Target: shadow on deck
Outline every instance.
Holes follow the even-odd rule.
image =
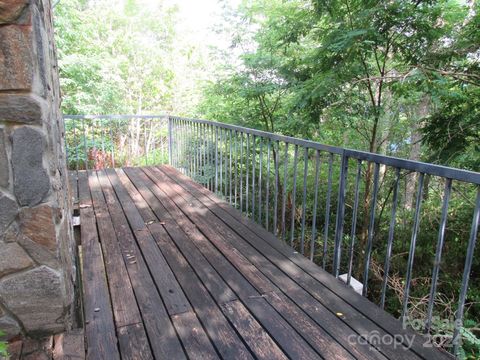
[[[450,355],[442,351],[424,346],[425,337],[403,328],[400,322],[291,249],[255,223],[243,217],[240,213],[200,185],[168,166],[157,167],[114,169],[78,173],[78,194],[81,222],[82,268],[87,359],[219,359],[387,359],[452,359]]]

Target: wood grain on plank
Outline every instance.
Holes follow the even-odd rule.
[[[305,272],[314,278],[320,283],[346,301],[359,312],[366,316],[390,334],[403,336],[404,339],[409,338],[414,340],[412,351],[425,358],[452,359],[451,355],[437,348],[425,347],[424,344],[427,340],[422,334],[416,333],[411,329],[402,327],[401,322],[371,302],[366,298],[354,292],[315,264],[296,252],[258,224],[248,219],[241,214],[224,201],[198,184],[194,183],[190,179],[173,168],[169,166],[163,166],[159,169],[185,184],[187,183],[197,191],[207,197],[219,208],[225,212],[221,213],[222,218],[228,219],[230,216],[244,225],[248,230],[258,235],[258,239],[265,242],[288,258]]]
[[[241,335],[250,346],[251,349],[257,358],[262,359],[277,359],[279,360],[288,358],[279,347],[263,329],[261,325],[257,321],[240,301],[236,300],[225,304],[222,307],[223,311],[233,324]]]
[[[262,288],[270,290],[275,289],[267,279],[242,255],[236,251],[231,251],[236,247],[225,241],[225,228],[218,231],[218,223],[211,223],[210,218],[206,218],[208,212],[204,211],[200,217],[197,211],[190,209],[191,204],[186,202],[180,194],[174,192],[168,182],[160,182],[160,186],[149,183],[152,188],[159,190],[174,200],[176,204],[186,215],[190,217],[211,242],[233,263],[237,266],[238,270],[252,282],[262,280]],[[315,358],[319,357],[302,337],[265,301],[258,302],[254,301],[250,309],[256,317],[266,320],[262,324],[276,341],[278,339],[283,339],[286,331],[289,335],[289,341],[284,343],[279,342],[280,346],[293,358]],[[254,298],[259,298],[259,293],[256,296],[243,298],[242,301],[247,302]],[[137,171],[139,170],[128,169],[127,174]],[[147,174],[148,176],[148,169],[144,169]],[[254,274],[253,279],[250,274]],[[268,313],[268,317],[263,316]]]
[[[192,310],[180,286],[176,280],[174,275],[149,231],[133,201],[116,174],[114,170],[106,170],[118,198],[123,208],[126,217],[132,229],[145,260],[164,302],[168,312],[171,315]]]
[[[145,330],[142,323],[124,326],[118,329],[118,338],[119,340],[122,358],[124,360],[154,360],[148,341],[145,336]]]
[[[257,267],[271,279],[303,309],[309,313],[320,324],[324,323],[327,330],[345,347],[350,346],[351,350],[357,356],[369,358],[382,358],[387,357],[392,359],[417,358],[420,357],[405,346],[396,346],[379,342],[366,346],[360,343],[352,344],[348,339],[350,328],[365,339],[375,339],[370,335],[374,333],[380,336],[392,336],[387,331],[377,325],[370,319],[352,307],[343,299],[330,291],[302,270],[285,256],[255,235],[250,229],[234,219],[225,212],[221,212],[212,200],[197,189],[191,181],[184,179],[179,184],[182,188],[191,192],[194,197],[186,197],[189,203],[201,202],[197,206],[206,206],[217,215],[217,220],[212,218],[211,222],[216,221],[224,221],[245,243],[238,240],[234,243],[246,257],[254,259]],[[159,170],[158,176],[165,181],[166,172]],[[177,177],[171,176],[170,181],[177,180]],[[343,314],[341,317],[336,317],[337,312]],[[262,261],[263,256],[270,261]],[[320,317],[314,313],[321,311]],[[378,349],[382,354],[376,352],[374,348]],[[316,300],[312,304],[312,297]],[[307,296],[304,291],[308,292]]]
[[[232,358],[243,359],[252,359],[249,352],[220,310],[217,304],[205,288],[195,272],[179,250],[165,229],[170,227],[168,224],[162,224],[158,222],[154,222],[148,225],[150,231],[154,237],[192,305],[198,317],[201,321],[220,355],[226,359]],[[125,175],[119,175],[128,192],[138,207],[145,207],[146,203],[142,196],[138,197],[138,193],[135,187],[127,185],[129,182]],[[149,189],[142,189],[141,192],[144,196],[148,194]],[[223,281],[217,274],[216,279]],[[152,209],[155,205],[159,206],[161,204],[153,204]],[[233,296],[233,292],[227,291],[229,293]],[[179,229],[176,225],[174,229]]]
[[[114,229],[118,239],[124,260],[127,265],[127,269],[142,317],[147,334],[150,340],[150,344],[155,358],[162,359],[186,359],[181,343],[178,337],[146,264],[136,242],[120,203],[105,172],[99,172],[98,176],[111,216],[112,221],[114,225]]]
[[[86,346],[87,350],[86,358],[94,360],[99,359],[120,359],[117,343],[117,339],[115,331],[114,322],[102,254],[98,238],[96,225],[88,183],[87,173],[82,171],[79,175],[79,184],[80,214],[82,219],[81,236],[83,260],[82,278],[83,288]]]

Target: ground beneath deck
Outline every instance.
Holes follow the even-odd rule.
[[[254,359],[387,359],[449,359],[450,355],[423,346],[424,338],[417,334],[409,347],[409,342],[414,333],[403,329],[398,321],[292,250],[210,192],[168,166],[84,172],[78,172],[78,194],[81,222],[81,253],[87,359]]]

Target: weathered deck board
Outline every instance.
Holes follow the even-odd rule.
[[[306,273],[318,282],[351,306],[357,312],[374,322],[376,326],[383,329],[390,334],[396,334],[406,339],[415,339],[411,349],[421,357],[430,358],[433,350],[423,345],[427,342],[426,338],[408,328],[404,328],[400,322],[364,297],[356,293],[301,255],[295,252],[289,247],[259,225],[245,218],[231,206],[197,183],[192,182],[189,178],[168,166],[162,166],[161,171],[168,175],[182,186],[186,186],[203,204],[218,216],[234,230],[249,237],[254,235],[254,242],[259,245],[268,244],[300,268],[295,271],[302,279]],[[452,359],[451,355],[445,352],[436,351],[435,356],[439,359]],[[266,251],[266,255],[272,253],[262,247],[261,251]],[[307,287],[314,283],[309,278]],[[244,226],[238,226],[239,222]]]
[[[184,359],[186,358],[180,341],[177,336],[161,297],[150,274],[149,270],[133,234],[130,228],[122,207],[105,172],[100,172],[98,175],[103,192],[105,196],[117,236],[120,241],[124,261],[128,264],[127,267],[132,284],[143,319],[152,350],[155,358],[162,359]],[[120,194],[123,196],[126,195],[119,190]]]
[[[85,328],[87,359],[120,359],[113,317],[101,247],[98,240],[98,236],[96,226],[96,221],[92,207],[92,202],[88,182],[87,173],[79,173],[79,185],[80,215],[82,219],[82,226],[81,237],[83,261],[82,260],[83,267],[82,271],[84,299]]]
[[[447,353],[421,346],[423,339],[418,333],[412,348],[365,341],[373,333],[383,336],[414,333],[402,328],[400,323],[306,259],[297,254],[258,225],[243,217],[239,212],[212,193],[169,166],[158,167],[113,169],[88,173],[79,172],[79,189],[84,270],[86,329],[89,358],[128,359],[219,359],[452,359]],[[350,341],[353,337],[364,341]]]
[[[222,357],[225,358],[252,359],[251,355],[220,310],[215,302],[201,282],[182,254],[172,241],[166,230],[169,226],[165,223],[165,228],[158,222],[154,222],[148,225],[148,226],[157,243],[175,274],[199,318],[210,335],[215,346]],[[136,205],[143,208],[147,206],[145,201],[136,190],[133,186],[126,187],[133,199],[136,199]],[[148,213],[143,219],[148,221],[151,218]],[[230,297],[223,298],[229,301],[233,300],[233,293]],[[182,235],[177,232],[179,238]],[[120,175],[121,179],[125,176]],[[174,229],[178,230],[175,225]],[[155,209],[154,205],[151,209]]]
[[[290,325],[297,330],[301,329],[301,334],[306,341],[322,355],[328,358],[348,358],[350,357],[347,351],[337,344],[335,340],[327,334],[318,326],[307,326],[313,324],[310,318],[299,309],[293,305],[281,315],[290,323]],[[242,260],[238,268],[238,271],[229,269],[227,273],[220,269],[219,272],[223,275],[237,273],[241,276],[246,276],[248,280],[257,285],[258,292],[251,291],[252,295],[243,296],[239,292],[239,297],[246,303],[252,303],[252,299],[264,297],[268,300],[265,294],[270,294],[274,291],[278,292],[278,288],[267,279],[249,262],[245,265]],[[213,241],[223,252],[228,259],[234,264],[239,264],[238,257],[239,253],[235,251],[229,251],[229,249],[236,250],[231,245],[219,243],[215,238],[219,237],[216,232],[209,234]],[[270,307],[262,303],[253,302],[253,311],[261,318],[266,319],[269,324],[268,318],[265,314],[271,314]],[[168,185],[162,186],[162,190],[153,183],[152,181],[144,178],[146,182],[145,187],[150,189],[157,194],[164,200],[168,200],[169,196],[161,191],[168,191]],[[201,228],[204,229],[208,228],[209,224],[202,224]],[[138,169],[130,170],[127,172],[132,173],[139,171]],[[279,324],[273,323],[270,325],[272,329]],[[200,227],[201,219],[197,219],[196,222]],[[181,214],[177,214],[176,219],[181,218]],[[280,336],[284,332],[279,332],[276,337]],[[273,318],[276,318],[277,314],[273,312]],[[249,261],[248,260],[242,256],[243,261]],[[181,198],[175,197],[171,197],[178,200]],[[322,342],[317,340],[322,338]],[[248,271],[244,271],[247,267]],[[261,310],[258,306],[262,306]]]
[[[335,344],[339,343],[345,347],[350,345],[349,349],[357,358],[372,359],[386,359],[383,355],[368,346],[360,344],[356,345],[348,343],[348,337],[344,334],[349,334],[353,331],[327,308],[317,301],[302,288],[265,258],[263,254],[250,247],[240,236],[227,227],[211,213],[205,211],[195,222],[213,243],[223,248],[225,256],[229,257],[231,253],[236,254],[244,254],[246,258],[250,259],[254,265],[251,265],[256,273],[260,273],[259,277],[264,274],[272,281],[265,285],[278,292],[284,291],[286,295],[302,309],[306,311],[319,324],[312,330],[317,331],[324,330],[323,338],[325,347],[322,353],[326,356],[345,356],[340,349],[335,349]],[[174,198],[177,202],[190,205],[182,208],[189,213],[188,207],[202,208],[203,206],[180,187],[174,184],[158,170],[144,169],[146,173],[152,174],[166,192],[170,189],[169,197]],[[281,314],[287,317],[298,332],[300,328],[297,323],[301,318],[297,316],[299,312],[292,312],[288,311]],[[224,243],[221,243],[216,234],[221,232]],[[287,258],[283,260],[282,266],[289,262]],[[319,346],[323,343],[314,343],[313,346]],[[301,335],[308,337],[309,333]],[[267,294],[268,290],[260,293]]]
[[[144,328],[141,315],[137,305],[130,279],[122,256],[118,240],[105,201],[96,172],[91,172],[88,178],[99,236],[104,256],[104,261],[108,282],[119,343],[122,359],[153,359],[147,337]]]
[[[375,332],[381,336],[396,335],[401,335],[404,342],[404,351],[408,345],[408,340],[413,338],[414,342],[408,352],[408,358],[432,357],[431,349],[422,345],[428,340],[422,336],[402,327],[400,322],[371,302],[354,292],[336,279],[300,255],[293,252],[288,246],[274,238],[271,234],[257,224],[244,218],[233,208],[221,200],[212,193],[167,165],[155,170],[157,175],[163,173],[193,195],[186,200],[192,202],[196,199],[200,202],[199,206],[208,208],[235,232],[253,246],[287,274],[299,285],[308,292],[333,313],[343,313],[342,320],[359,333],[366,337]],[[397,348],[390,347],[383,344],[375,344],[375,346],[390,359],[404,358],[405,354]],[[436,351],[440,354],[434,354],[440,359],[451,359],[451,355],[444,352]],[[302,308],[307,309],[307,304],[303,303]],[[264,268],[261,263],[258,268]],[[325,321],[324,316],[320,321]]]

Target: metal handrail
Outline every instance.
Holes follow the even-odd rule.
[[[416,245],[423,234],[420,230],[422,207],[428,194],[427,177],[434,177],[437,185],[446,184],[438,200],[440,215],[425,323],[425,332],[431,329],[436,295],[438,291],[442,253],[446,241],[449,216],[448,209],[457,188],[463,189],[476,200],[472,206],[473,218],[467,243],[453,337],[454,351],[458,349],[470,274],[478,235],[480,204],[480,173],[443,166],[326,145],[316,142],[219,122],[164,115],[75,115],[63,117],[69,124],[71,145],[68,149],[69,160],[74,153],[73,169],[87,168],[97,166],[85,155],[100,146],[99,135],[111,131],[110,125],[131,119],[142,120],[144,128],[134,130],[144,132],[142,145],[137,144],[140,156],[145,158],[143,165],[168,163],[221,196],[231,204],[286,242],[295,249],[339,277],[342,271],[346,271],[346,283],[350,285],[355,271],[363,282],[362,295],[369,296],[373,256],[379,257],[384,252],[382,280],[377,292],[380,306],[385,307],[397,225],[400,209],[401,189],[400,184],[406,176],[418,176],[413,188],[416,192],[415,208],[407,213],[413,217],[404,281],[401,315],[405,320],[408,316],[411,287],[413,276]],[[385,234],[385,250],[378,243],[378,226],[382,218],[377,202],[386,178],[391,178],[392,201],[387,195],[381,211],[390,209],[389,227]],[[159,157],[150,156],[147,147],[147,129],[154,122],[157,130],[160,125],[164,135],[161,140],[167,143]],[[93,137],[88,147],[85,126]],[[85,158],[79,163],[78,151],[83,148]],[[111,149],[111,158],[117,158],[116,149]],[[313,202],[306,201],[309,193],[313,193]],[[84,131],[80,137],[75,132],[75,128]],[[349,169],[353,165],[356,171],[349,175]],[[109,165],[123,166],[119,161]],[[360,224],[365,232],[359,235]],[[359,238],[365,242],[360,249]],[[394,176],[389,175],[389,169],[394,170]],[[81,127],[77,127],[76,121],[81,121]],[[324,209],[323,213],[318,211],[321,205]],[[364,194],[362,207],[361,190]],[[128,129],[124,123],[122,129]]]
[[[373,162],[388,166],[402,168],[408,170],[425,173],[430,175],[439,176],[480,185],[480,173],[466,170],[412,160],[383,155],[345,148],[322,144],[314,141],[287,136],[225,123],[199,119],[193,119],[174,116],[170,116],[171,119],[187,121],[202,124],[210,125],[239,132],[247,133],[269,139],[275,141],[287,142],[291,144],[341,155],[351,158]]]

